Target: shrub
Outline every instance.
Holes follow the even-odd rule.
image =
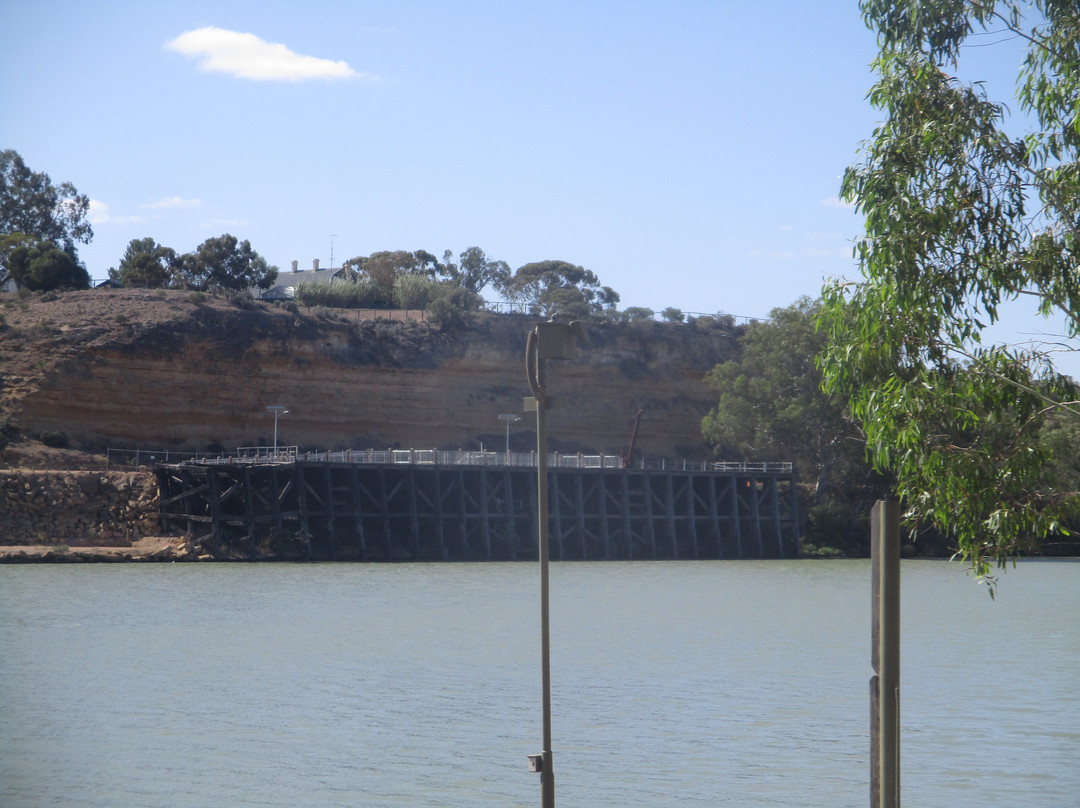
[[[307,282],[301,282],[296,286],[294,300],[299,304],[310,307],[323,306],[334,308],[387,308],[390,302],[383,292],[371,278],[365,276],[356,279],[337,283],[323,284]]]
[[[482,301],[479,295],[459,286],[450,284],[437,286],[437,294],[427,305],[426,310],[432,323],[443,330],[460,326],[467,323],[473,313],[481,307]]]
[[[646,321],[652,321],[654,317],[655,313],[652,309],[643,307],[629,307],[621,313],[621,321],[627,323],[632,323]]]
[[[393,297],[397,306],[403,309],[424,309],[433,298],[438,294],[439,288],[438,282],[430,278],[413,273],[402,273],[395,279]]]
[[[245,309],[250,309],[256,306],[255,298],[246,290],[226,289],[223,294],[226,300],[238,308]]]
[[[68,448],[69,444],[68,438],[63,432],[54,430],[48,430],[42,432],[40,436],[40,442],[51,448],[60,448],[58,449]]]

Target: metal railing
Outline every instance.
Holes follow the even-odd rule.
[[[276,447],[241,447],[237,449],[238,462],[265,463],[291,463],[296,461],[298,454],[298,446],[278,446]]]
[[[109,464],[134,465],[161,463],[234,464],[258,464],[310,462],[386,465],[486,466],[534,468],[538,465],[537,453],[460,450],[412,449],[300,451],[297,446],[241,447],[233,453],[180,452],[160,450],[108,450]],[[639,458],[631,464],[631,469],[742,473],[791,474],[794,464],[787,462],[712,461],[659,458]],[[549,468],[614,469],[624,468],[622,460],[618,455],[552,452],[546,457]]]

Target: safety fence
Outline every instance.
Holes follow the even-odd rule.
[[[107,449],[107,463],[109,467],[138,467],[144,465],[193,463],[203,465],[261,464],[312,462],[382,465],[489,466],[535,468],[538,464],[538,453],[423,449],[387,449],[302,451],[296,446],[240,447],[234,452],[201,452],[137,449]],[[656,458],[640,458],[634,460],[629,468],[656,471],[758,472],[772,474],[792,473],[792,462],[705,461],[699,460]],[[625,467],[619,455],[552,452],[547,454],[547,466],[551,468],[614,469]]]

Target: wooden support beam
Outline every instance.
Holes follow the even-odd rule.
[[[517,560],[517,537],[515,520],[513,478],[509,467],[503,467],[503,486],[504,490],[503,513],[507,528],[508,555],[511,560]]]
[[[479,470],[479,497],[481,532],[481,538],[484,548],[485,560],[492,560],[491,526],[490,521],[488,476],[486,467]]]
[[[435,521],[436,539],[441,559],[446,561],[450,558],[445,538],[444,521],[443,494],[442,483],[444,475],[441,471],[437,471],[434,477],[434,501]]]
[[[692,473],[685,476],[685,505],[689,520],[690,544],[691,559],[700,560],[700,552],[697,528],[698,524],[698,519],[696,511],[696,505],[699,500],[695,492],[695,475]]]
[[[779,502],[778,479],[774,476],[769,482],[769,486],[771,494],[771,509],[776,545],[777,558],[781,559],[785,557]]]
[[[742,520],[743,516],[740,509],[741,500],[738,489],[744,482],[743,478],[735,477],[731,477],[729,486],[731,515],[731,521],[733,525],[736,548],[735,557],[740,559],[745,557],[743,552],[742,529]]]
[[[338,544],[335,526],[336,511],[335,507],[336,503],[334,495],[331,464],[327,463],[324,466],[324,479],[326,498],[326,504],[323,508],[327,511],[326,522],[327,551],[331,561],[336,561],[338,557]]]
[[[598,506],[598,511],[597,515],[600,523],[600,527],[603,559],[611,560],[611,547],[609,523],[607,504],[609,495],[608,491],[611,475],[605,471],[601,469],[598,485],[596,501]]]
[[[720,559],[724,558],[724,541],[720,523],[720,518],[717,488],[721,483],[721,478],[714,475],[704,477],[707,486],[709,522],[714,540],[713,557]]]
[[[585,517],[586,506],[584,490],[584,474],[576,474],[574,477],[574,492],[575,500],[573,509],[576,513],[577,531],[580,537],[581,545],[580,556],[581,560],[587,560],[589,556],[588,547],[588,534]]]
[[[671,541],[671,559],[679,559],[678,538],[678,533],[676,525],[675,512],[674,474],[669,472],[664,475],[665,479],[664,492],[665,504],[665,514],[667,526]]]
[[[648,540],[649,552],[649,557],[654,560],[657,558],[656,536],[653,505],[653,497],[651,487],[651,475],[641,475],[644,491],[643,499],[645,508],[644,516],[646,525],[646,536]]]
[[[621,483],[621,489],[622,505],[621,512],[625,542],[626,542],[626,558],[631,561],[634,557],[633,548],[633,538],[631,525],[630,510],[629,483],[630,473],[626,472],[618,476]]]

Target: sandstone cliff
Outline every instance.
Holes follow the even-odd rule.
[[[41,297],[0,296],[0,427],[12,445],[49,434],[77,449],[100,451],[106,447],[223,449],[271,443],[274,421],[264,407],[283,403],[291,410],[279,423],[279,444],[321,449],[415,447],[503,449],[506,431],[497,414],[519,412],[528,390],[523,369],[524,345],[532,317],[481,314],[470,327],[442,332],[426,323],[358,320],[355,312],[290,308],[173,292],[92,290]],[[569,400],[567,408],[551,414],[550,445],[562,451],[617,451],[626,447],[636,411],[644,408],[637,444],[644,456],[704,458],[709,453],[700,436],[700,419],[716,399],[702,382],[705,372],[737,351],[734,335],[713,325],[643,323],[633,326],[589,325],[590,344],[581,348],[577,361],[550,364],[549,388]],[[525,416],[511,427],[511,447],[525,452],[535,446],[534,424]]]

